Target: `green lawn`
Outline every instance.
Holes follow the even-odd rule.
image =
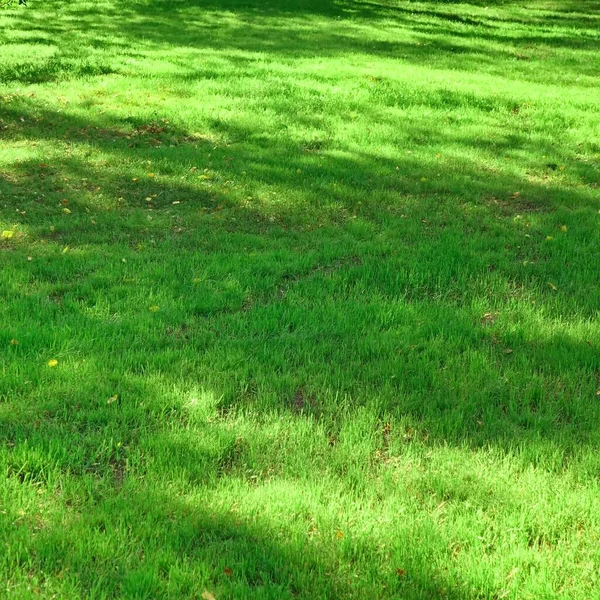
[[[305,599],[593,600],[600,592],[600,1],[554,0],[431,2],[344,0],[31,0],[0,13],[0,598]]]

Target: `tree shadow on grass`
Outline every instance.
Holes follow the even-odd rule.
[[[221,123],[217,132],[227,140],[222,149],[173,125],[170,129],[107,117],[96,125],[70,114],[53,115],[31,106],[1,113],[9,139],[34,139],[85,145],[111,158],[101,168],[102,201],[95,198],[99,166],[65,155],[46,165],[22,160],[9,177],[0,179],[0,192],[11,209],[29,201],[26,214],[12,213],[38,253],[29,265],[12,241],[4,241],[4,250],[19,277],[2,293],[35,318],[38,302],[70,331],[104,330],[114,346],[128,349],[121,365],[124,373],[172,372],[174,379],[197,377],[219,395],[224,410],[252,409],[256,405],[293,413],[297,395],[317,398],[335,382],[336,392],[353,406],[377,397],[379,416],[411,414],[435,440],[488,444],[538,443],[540,436],[570,448],[595,436],[586,396],[594,393],[593,374],[600,369],[594,344],[563,335],[560,320],[568,306],[569,313],[592,319],[600,298],[592,282],[573,281],[559,245],[557,256],[545,239],[558,210],[580,211],[585,216],[598,205],[590,189],[559,189],[524,180],[510,172],[479,172],[477,165],[459,153],[443,166],[433,157],[431,167],[408,158],[400,162],[362,153],[311,153],[302,178],[294,178],[298,155],[307,156],[306,150],[257,141],[250,130]],[[197,164],[207,164],[209,154],[223,172],[220,181],[235,180],[243,171],[250,182],[261,181],[284,187],[294,200],[284,205],[246,204],[246,184],[238,197],[225,194],[221,184],[207,187],[198,178],[182,183],[178,175],[189,173],[188,155],[167,141],[193,144]],[[482,313],[501,309],[475,307],[474,299],[489,303],[489,286],[497,286],[500,306],[529,299],[543,303],[544,318],[535,308],[518,318],[558,330],[540,340],[530,331],[525,338],[482,321]],[[119,165],[156,156],[168,152],[170,171],[139,183]],[[466,369],[476,363],[478,381],[454,402],[447,392],[455,387],[450,374]],[[545,387],[566,378],[574,368],[585,374],[586,394],[560,387],[541,405]],[[302,403],[302,409],[334,423],[338,404],[325,392],[323,399]],[[459,207],[445,182],[454,176],[467,183]],[[147,311],[158,289],[162,312],[150,321]],[[183,365],[177,348],[191,349],[197,358]],[[451,133],[452,146],[467,147],[475,142]],[[53,336],[39,338],[30,352],[43,352]],[[577,265],[590,261],[584,248],[569,257]],[[99,354],[93,346],[81,339],[83,356]],[[548,280],[564,294],[557,303]],[[65,187],[64,180],[83,183],[81,189]],[[465,230],[472,236],[470,249],[462,240]],[[431,364],[443,365],[439,372],[426,372]],[[30,182],[34,181],[37,197],[32,203]],[[147,348],[161,348],[157,356],[147,355]],[[106,256],[106,246],[116,245],[114,255]],[[533,152],[522,138],[522,152]],[[430,169],[443,176],[437,184]],[[101,352],[110,361],[112,347]],[[315,323],[329,323],[322,333]],[[473,420],[486,424],[473,428]]]
[[[463,12],[436,10],[419,6],[390,6],[372,3],[291,3],[283,8],[275,3],[260,3],[152,2],[130,4],[113,8],[70,5],[59,7],[50,21],[39,25],[35,10],[19,12],[20,29],[30,34],[12,40],[8,29],[7,40],[17,44],[35,43],[48,45],[48,51],[35,60],[30,58],[8,61],[0,72],[0,80],[27,83],[38,83],[119,73],[126,76],[128,68],[123,62],[124,57],[134,58],[142,47],[147,54],[169,44],[176,48],[207,52],[215,56],[239,52],[276,56],[284,60],[315,57],[315,47],[320,57],[352,55],[376,56],[443,69],[454,69],[457,53],[461,55],[461,69],[504,76],[508,70],[521,78],[545,82],[550,67],[558,77],[565,70],[594,76],[595,72],[587,57],[573,57],[568,64],[543,52],[544,48],[567,48],[577,51],[596,50],[598,39],[590,33],[596,27],[590,16],[553,12],[544,36],[526,30],[514,35],[510,26],[520,27],[533,24],[539,29],[541,22],[537,16],[516,18],[507,11],[506,19],[485,16],[474,18]],[[108,61],[97,54],[100,48],[118,53],[117,60]],[[561,29],[556,33],[551,27],[573,28],[573,36]],[[176,57],[162,56],[162,61],[177,62]],[[540,55],[531,56],[532,48],[542,51]],[[543,73],[539,72],[539,61],[544,61]],[[78,29],[71,26],[75,20],[79,25]],[[132,50],[133,39],[138,50]]]
[[[66,505],[54,519],[46,515],[36,522],[34,514],[15,518],[18,530],[27,541],[15,553],[14,578],[6,583],[9,590],[30,590],[81,594],[88,597],[129,598],[197,598],[208,590],[218,598],[244,598],[272,599],[305,597],[335,599],[370,593],[377,598],[399,594],[410,600],[429,598],[451,600],[465,597],[425,562],[423,548],[411,548],[411,538],[399,530],[397,542],[402,551],[395,550],[393,558],[381,556],[382,561],[402,557],[403,570],[385,561],[379,567],[376,581],[360,579],[354,567],[367,557],[372,560],[381,552],[375,541],[364,537],[349,544],[330,531],[320,532],[313,519],[314,501],[299,499],[302,486],[297,484],[273,489],[272,493],[288,493],[292,508],[290,516],[300,523],[292,540],[269,521],[269,514],[245,515],[231,498],[205,500],[199,495],[190,495],[186,498],[147,486],[125,486],[115,495],[97,479],[91,486],[97,495],[95,503],[84,512]],[[30,573],[40,573],[42,577],[20,578],[20,569]],[[43,501],[51,491],[38,485]]]
[[[323,511],[327,541],[315,542],[304,501],[311,487],[297,477],[304,458],[315,486],[322,475],[347,502],[369,499],[374,520],[380,500],[362,470],[387,470],[419,440],[426,452],[440,448],[518,452],[525,469],[539,464],[557,474],[584,457],[579,476],[597,477],[598,466],[589,456],[598,443],[599,404],[594,402],[600,367],[593,322],[600,299],[593,271],[587,281],[575,278],[597,258],[597,231],[589,215],[596,212],[597,166],[570,157],[560,144],[533,140],[515,127],[498,139],[470,136],[459,127],[433,132],[425,120],[404,122],[406,148],[429,150],[415,159],[338,145],[323,130],[315,137],[277,139],[249,124],[215,117],[200,133],[155,119],[79,115],[69,110],[58,113],[19,96],[0,112],[3,140],[20,148],[21,158],[0,172],[1,218],[15,235],[0,242],[5,279],[1,287],[3,376],[0,386],[0,430],[11,500],[47,487],[53,516],[11,515],[27,524],[12,537],[24,573],[45,573],[49,582],[69,581],[77,591],[118,596],[193,596],[212,588],[225,597],[350,597],[371,590],[373,597],[474,598],[431,560],[440,533],[434,526],[429,540],[401,528],[389,554],[378,546],[376,533],[352,536],[351,524],[339,536],[330,518],[344,514],[337,504]],[[497,110],[516,121],[522,109],[513,99],[444,91],[413,99],[385,81],[373,81],[386,109],[439,106],[479,108],[484,115]],[[270,418],[312,431],[312,447],[292,446],[288,430],[269,430]],[[460,502],[471,496],[446,483],[441,490],[425,489],[419,501]],[[359,443],[343,443],[344,427],[355,426],[365,412],[370,420]],[[196,390],[211,390],[210,410],[192,415]],[[494,154],[526,161],[529,172],[493,163]],[[143,33],[153,43],[170,39],[134,23],[124,35]],[[279,493],[295,509],[268,516]],[[238,68],[244,64],[223,39],[224,57]],[[395,116],[383,110],[368,117],[391,127]],[[567,244],[559,228],[566,218],[577,241]],[[188,64],[186,77],[199,80],[211,74]],[[42,159],[24,143],[42,143],[48,156]],[[66,24],[60,23],[39,29],[65,36]],[[305,114],[301,125],[318,129],[318,119]],[[195,44],[202,36],[189,30],[177,33]],[[257,489],[242,511],[234,504]],[[276,187],[283,198],[273,199],[263,187]],[[46,366],[53,355],[60,361],[55,371]],[[279,106],[279,114],[293,115],[290,106]],[[282,513],[291,525],[281,534]],[[66,71],[60,62],[50,79]],[[438,144],[448,155],[435,157]],[[399,49],[379,46],[381,54]],[[255,428],[242,430],[246,418]]]

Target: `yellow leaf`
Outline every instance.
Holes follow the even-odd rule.
[[[557,289],[557,288],[552,282],[548,282],[548,286],[553,290],[556,291]]]
[[[340,540],[344,538],[344,535],[342,531],[341,530],[337,530],[335,535],[337,539],[341,539]]]
[[[120,395],[116,394],[107,399],[107,404],[111,404],[116,401],[118,400],[119,396]]]
[[[14,235],[14,231],[9,230],[6,230],[2,231],[1,237],[5,239],[11,239]]]
[[[58,360],[56,359],[50,359],[47,364],[48,364],[49,367],[54,367],[58,365]]]
[[[210,592],[205,590],[201,595],[201,597],[205,600],[216,600],[215,596],[211,593]]]
[[[155,174],[153,173],[148,173],[148,177],[151,178],[155,177]]]
[[[568,229],[566,225],[562,225],[560,228],[560,229],[562,232],[566,232],[567,230]]]
[[[62,210],[63,213],[69,215],[67,214],[71,214],[71,210],[69,208],[65,207]]]
[[[70,247],[68,245],[64,247],[61,253],[64,254],[65,254],[69,251]]]
[[[15,346],[18,345],[19,345],[19,341],[15,339],[11,339],[10,342],[10,344]]]
[[[553,239],[553,237],[549,235],[546,237],[546,241],[552,241]]]
[[[149,307],[149,310],[152,312],[158,312],[160,309],[161,308],[157,305],[153,305]]]

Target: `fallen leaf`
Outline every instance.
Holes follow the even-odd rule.
[[[1,237],[5,239],[11,239],[14,235],[14,231],[9,230],[6,230],[2,231]]]
[[[509,348],[507,348],[504,350],[504,354],[507,355],[512,354],[513,352],[513,350]]]
[[[596,396],[600,397],[600,390],[599,388],[596,392]]]
[[[155,174],[153,173],[148,173],[148,177],[151,178],[155,177]]]
[[[136,178],[132,178],[132,182],[134,182],[134,183],[140,180],[138,179],[140,178],[134,177]]]
[[[70,249],[70,247],[68,245],[64,247],[61,253],[64,254],[66,254]]]
[[[344,538],[344,534],[341,530],[337,530],[335,535],[337,539],[341,539],[340,540]]]
[[[566,225],[562,225],[560,228],[561,231],[563,232],[567,232],[568,229]]]
[[[69,215],[67,214],[71,214],[71,210],[69,208],[65,207],[62,210],[63,213]]]
[[[232,570],[226,567],[223,570],[224,574],[228,577],[231,577],[233,573]]]
[[[49,367],[54,367],[58,365],[58,360],[56,359],[50,359],[47,364],[48,364]]]
[[[152,312],[158,312],[160,309],[161,308],[157,305],[153,305],[149,307],[149,310]]]
[[[494,313],[488,312],[482,316],[481,321],[482,325],[486,326],[487,325],[491,325],[495,323],[497,316],[498,318],[498,313]]]
[[[406,570],[399,568],[396,570],[396,574],[400,577],[402,577],[406,576]]]
[[[548,282],[548,286],[553,290],[556,291],[557,289],[557,288],[552,282]]]
[[[115,394],[107,399],[107,404],[111,404],[118,400],[119,398],[119,394]]]
[[[201,597],[205,600],[216,600],[215,596],[211,593],[210,592],[205,590],[201,595]]]
[[[10,342],[10,344],[15,346],[18,345],[19,345],[19,341],[15,339],[11,339]]]
[[[549,235],[547,236],[546,237],[546,241],[552,241],[553,239],[553,237]]]

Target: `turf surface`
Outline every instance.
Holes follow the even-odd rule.
[[[0,598],[424,599],[590,599],[600,596],[600,7],[597,1],[443,2],[140,0],[33,0],[0,12]]]

